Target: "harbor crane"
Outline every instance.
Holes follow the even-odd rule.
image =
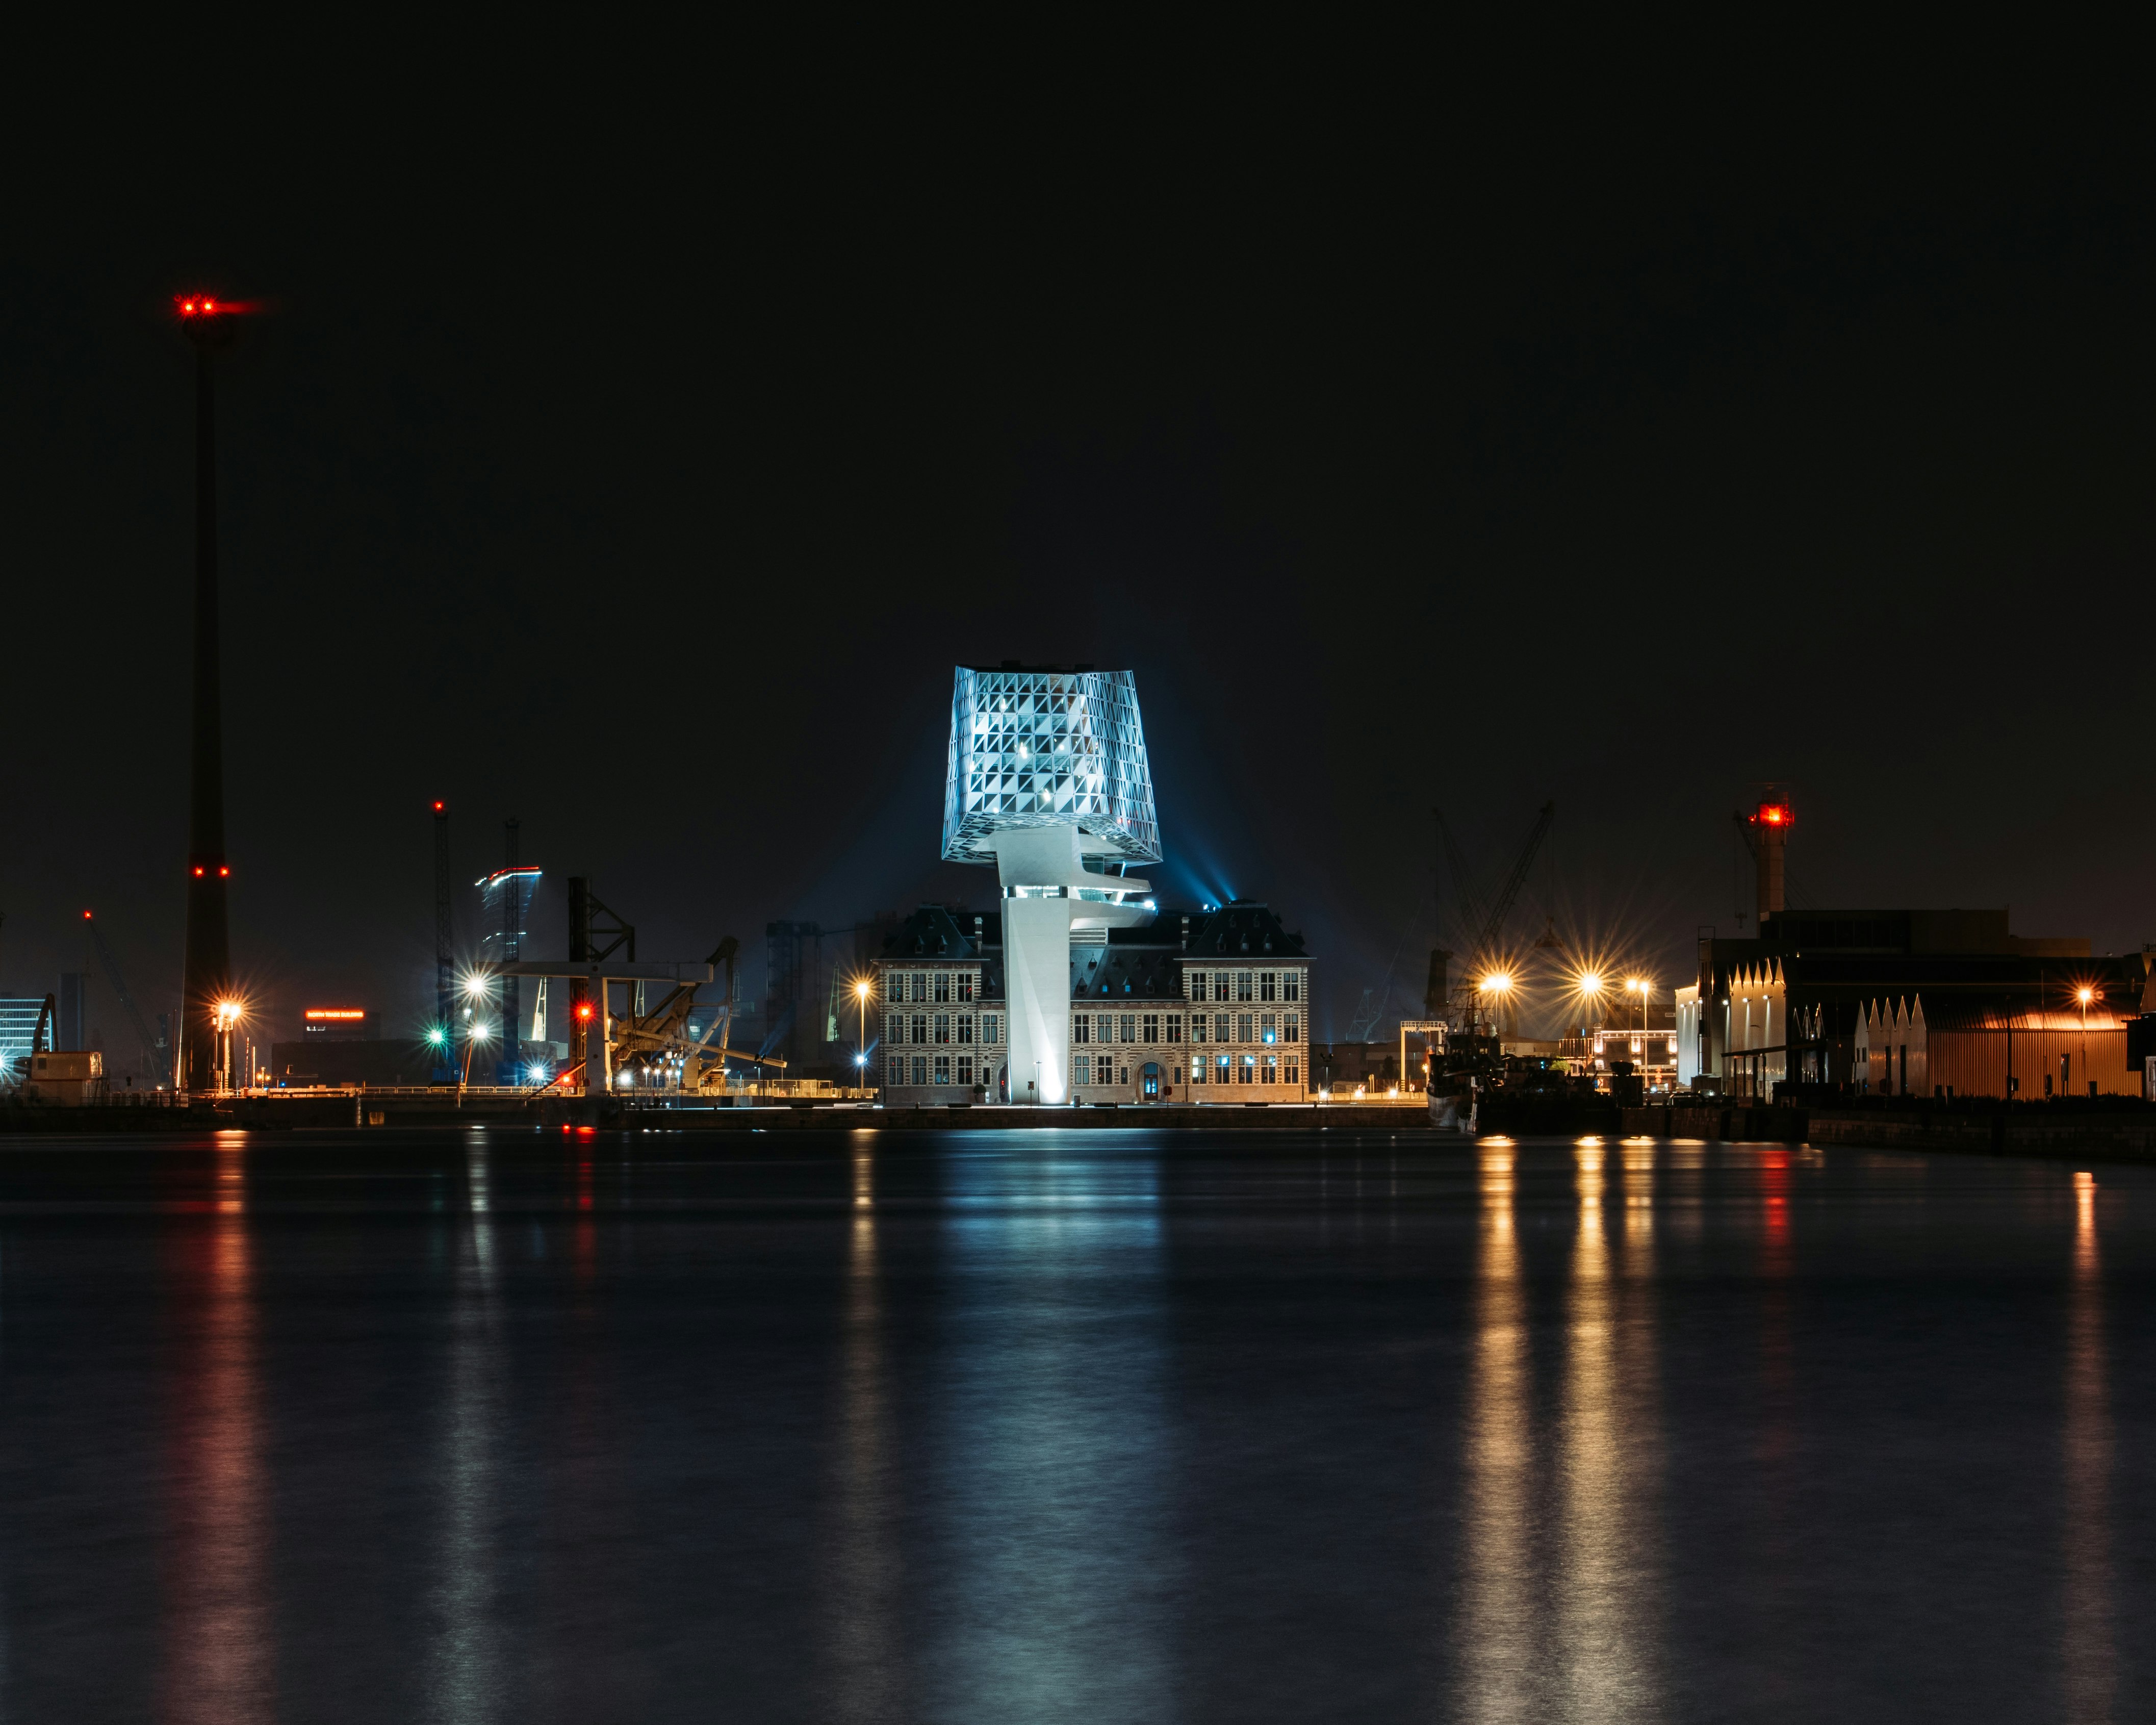
[[[88,909],[83,912],[85,925],[105,973],[141,1045],[143,1075],[153,1086],[171,1081],[168,1062],[162,1058],[166,1053],[161,1039],[153,1039],[126,985],[115,957]]]
[[[1497,892],[1486,908],[1480,903],[1473,890],[1467,863],[1440,809],[1432,809],[1466,926],[1474,932],[1469,964],[1477,977],[1502,963],[1504,927],[1554,821],[1554,800],[1546,802]],[[1508,1029],[1517,1024],[1516,991],[1508,990],[1504,999]],[[1462,982],[1470,1014],[1475,1011],[1474,991],[1480,984],[1473,975]],[[1439,971],[1433,954],[1433,980]],[[1547,937],[1537,945],[1555,944]]]

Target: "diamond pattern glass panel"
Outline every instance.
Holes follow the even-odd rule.
[[[1150,862],[1162,859],[1153,793],[1132,672],[977,670],[961,667],[956,673],[947,777],[942,855],[948,860],[986,863],[994,859],[987,842],[998,831],[1067,824],[1081,831],[1082,854]]]

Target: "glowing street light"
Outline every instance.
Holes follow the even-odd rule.
[[[2088,1076],[2087,1033],[2089,1007],[2098,993],[2093,988],[2085,985],[2077,988],[2076,996],[2082,1015],[2082,1072],[2085,1081]],[[2093,1081],[2089,1080],[2091,1093],[2093,1094]]]
[[[865,977],[856,979],[854,988],[859,1007],[860,1024],[860,1039],[855,1061],[860,1082],[857,1087],[865,1088],[866,1042],[865,1031],[865,1009],[870,992],[870,980]]]
[[[217,1087],[222,1091],[233,1088],[233,1031],[245,1013],[243,1001],[228,997],[213,1001],[211,1012],[215,1040],[213,1055]]]

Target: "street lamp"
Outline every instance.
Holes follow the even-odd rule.
[[[233,1088],[232,1076],[233,1030],[244,1014],[243,1003],[229,998],[215,1001],[212,1009],[215,1040],[213,1056],[217,1088],[226,1091]]]
[[[2094,1082],[2088,1076],[2087,1035],[2089,1007],[2097,993],[2093,988],[2086,985],[2078,988],[2076,995],[2082,1014],[2082,1074],[2085,1080],[2088,1081],[2091,1093],[2094,1093]]]
[[[871,985],[866,977],[856,979],[854,989],[859,1007],[860,1024],[860,1039],[856,1058],[857,1073],[860,1088],[865,1089],[866,1041],[865,1032],[865,1010]]]
[[[477,1044],[488,1039],[490,1034],[484,1021],[475,1020],[467,1039],[467,1050],[459,1084],[456,1106],[460,1107],[463,1093],[469,1081],[473,1057]]]

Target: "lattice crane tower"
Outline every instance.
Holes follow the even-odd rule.
[[[956,669],[942,849],[946,860],[997,865],[1001,888],[1011,1101],[1055,1104],[1068,1101],[1070,1019],[1070,952],[1073,931],[1143,926],[1155,915],[1149,883],[1106,868],[1162,860],[1152,787],[1132,672],[1001,667]]]

